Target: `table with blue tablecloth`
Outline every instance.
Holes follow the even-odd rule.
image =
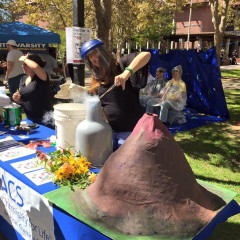
[[[49,240],[77,240],[81,239],[85,240],[128,239],[140,239],[145,240],[150,238],[146,236],[126,236],[113,234],[111,234],[107,231],[103,231],[97,226],[93,226],[87,222],[85,222],[71,211],[71,202],[66,208],[59,206],[58,201],[65,199],[68,190],[64,189],[57,196],[57,200],[51,200],[53,195],[55,195],[53,199],[56,199],[56,194],[59,187],[53,184],[51,180],[42,167],[34,164],[36,156],[35,150],[28,149],[20,151],[23,147],[31,141],[47,140],[54,135],[56,131],[40,125],[39,127],[28,132],[20,131],[13,129],[6,129],[0,124],[0,180],[1,184],[0,197],[0,231],[10,240],[20,239]],[[215,228],[216,224],[226,221],[230,217],[240,212],[240,206],[231,198],[228,203],[208,225],[200,232],[195,236],[194,240],[202,240],[207,238]],[[48,148],[41,146],[37,148],[44,152],[52,152],[56,150],[54,146]],[[16,144],[20,152],[6,152],[5,143],[9,143],[11,148],[6,149],[16,149]],[[21,143],[18,147],[16,142]]]

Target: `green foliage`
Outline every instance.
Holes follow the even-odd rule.
[[[3,22],[9,22],[14,20],[14,18],[11,11],[10,11],[8,7],[9,5],[12,1],[10,0],[1,0],[0,3],[0,23]]]
[[[15,14],[24,13],[28,16],[26,22],[27,23],[32,24],[38,26],[39,21],[45,22],[49,25],[47,26],[50,31],[58,32],[60,30],[64,30],[68,26],[72,26],[72,0],[67,0],[63,1],[59,0],[52,1],[48,0],[36,0],[31,2],[24,0],[15,0],[9,5],[9,9]]]

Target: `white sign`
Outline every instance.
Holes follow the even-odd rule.
[[[0,190],[0,215],[26,240],[55,240],[54,229],[53,215],[52,206],[49,201],[29,187],[7,172],[4,169],[0,168],[0,182],[2,182],[2,186]],[[6,236],[8,234],[3,232]]]
[[[67,27],[66,30],[66,44],[67,54],[66,59],[67,57],[67,63],[81,64],[83,62],[80,57],[80,50],[83,44],[91,39],[91,36],[92,32],[91,28],[71,27]]]

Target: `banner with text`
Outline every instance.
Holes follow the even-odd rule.
[[[44,43],[17,43],[17,48],[23,52],[26,53],[26,52],[43,53],[47,53],[49,48],[48,44]],[[0,52],[7,53],[7,44],[5,43],[0,43]]]
[[[10,174],[4,170],[5,169],[0,168],[0,181],[1,185],[0,194],[0,215],[26,240],[55,240],[54,229],[53,212],[51,203],[46,199]]]

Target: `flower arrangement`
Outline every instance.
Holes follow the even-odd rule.
[[[83,157],[81,153],[75,153],[73,149],[68,148],[66,149],[56,150],[55,152],[46,154],[39,150],[36,151],[36,154],[39,160],[39,164],[44,166],[46,169],[46,171],[54,174],[53,183],[60,186],[69,186],[73,191],[75,186],[84,189],[89,185],[94,182],[96,178],[96,174],[90,172],[89,168],[91,164],[85,157]]]

